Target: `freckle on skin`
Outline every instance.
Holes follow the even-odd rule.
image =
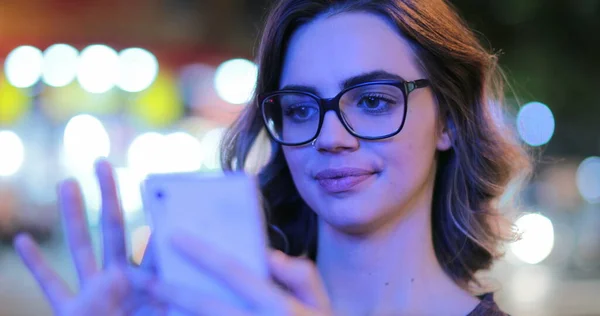
[[[411,283],[415,282],[414,281],[414,278],[411,278]]]
[[[389,282],[386,282],[385,285],[388,286],[389,284]]]

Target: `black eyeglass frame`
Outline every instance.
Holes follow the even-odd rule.
[[[358,138],[366,140],[380,140],[392,137],[398,134],[404,126],[406,120],[408,104],[408,97],[410,93],[417,89],[430,86],[429,80],[425,79],[419,79],[414,81],[392,80],[379,80],[362,83],[345,88],[334,97],[328,99],[322,98],[310,92],[290,89],[275,91],[259,94],[258,99],[258,105],[260,110],[264,125],[272,139],[281,145],[290,146],[301,146],[309,143],[316,139],[320,133],[323,123],[325,114],[329,111],[334,111],[345,129],[352,135]],[[343,117],[339,104],[341,97],[348,91],[357,88],[371,85],[392,85],[402,90],[404,97],[404,110],[402,122],[398,128],[394,132],[380,136],[373,137],[369,136],[362,136],[353,131],[352,129]],[[265,114],[265,108],[264,104],[267,99],[281,94],[292,93],[305,95],[311,97],[316,100],[319,106],[319,120],[317,129],[314,136],[306,141],[295,143],[284,142],[278,139],[269,128],[267,118]]]

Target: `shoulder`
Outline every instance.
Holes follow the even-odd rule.
[[[488,293],[479,297],[481,301],[475,308],[474,310],[470,312],[467,316],[506,316],[510,315],[501,310],[496,303],[494,299],[493,293]]]

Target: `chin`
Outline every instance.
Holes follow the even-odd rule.
[[[376,227],[384,220],[390,217],[383,202],[390,199],[390,196],[380,193],[387,191],[377,187],[377,181],[370,181],[362,184],[361,186],[345,192],[334,193],[328,192],[312,180],[303,184],[298,187],[307,189],[299,192],[304,199],[319,218],[320,221],[338,231],[355,234],[368,232]]]
[[[372,231],[378,227],[378,223],[382,223],[387,216],[383,210],[383,206],[374,203],[375,199],[368,199],[357,196],[343,199],[331,199],[321,200],[316,208],[313,208],[322,222],[338,231],[350,234],[363,234]]]

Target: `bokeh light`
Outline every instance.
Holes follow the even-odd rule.
[[[257,138],[251,148],[246,159],[245,164],[243,168],[249,173],[254,174],[258,174],[269,163],[271,155],[272,150],[271,146],[272,146],[270,138],[264,128],[259,134]]]
[[[198,171],[202,166],[203,158],[205,153],[198,139],[184,132],[177,132],[166,135],[153,132],[149,132],[140,135],[134,139],[129,148],[127,158],[129,168],[142,178],[151,173],[187,172]]]
[[[256,85],[257,77],[257,66],[251,61],[244,59],[233,59],[223,63],[216,69],[215,76],[215,88],[219,96],[226,101],[233,104],[243,104],[249,102]]]
[[[5,130],[0,132],[0,147],[2,150],[2,154],[0,154],[0,176],[11,176],[18,172],[23,163],[24,159],[24,147],[21,139],[15,132]]]
[[[76,172],[92,170],[95,160],[101,157],[108,157],[110,150],[110,141],[108,133],[101,122],[96,118],[87,114],[82,114],[71,118],[67,124],[64,131],[63,146],[65,156],[65,160],[66,165],[71,171]]]
[[[600,203],[600,157],[594,156],[586,158],[582,161],[577,170],[576,178],[577,184],[578,189],[581,195],[587,202],[592,203]]]
[[[117,85],[123,90],[129,92],[138,92],[146,89],[153,83],[157,76],[159,69],[158,59],[149,51],[141,48],[129,48],[120,52],[119,57],[119,62],[120,74]]]
[[[9,125],[13,124],[22,117],[26,115],[31,106],[31,98],[25,89],[18,88],[8,83],[0,74],[0,125]]]
[[[527,144],[531,146],[540,146],[548,143],[554,134],[555,122],[552,112],[548,106],[539,102],[531,102],[524,105],[519,111],[517,118],[517,126],[518,132],[522,140]]]
[[[83,114],[72,117],[65,126],[63,138],[63,163],[69,175],[77,179],[81,187],[88,216],[89,224],[96,225],[99,219],[99,212],[101,205],[101,199],[99,185],[95,176],[93,166],[95,161],[101,157],[108,157],[110,150],[110,138],[103,124],[94,116],[87,114]]]
[[[128,168],[115,168],[116,180],[117,181],[123,210],[126,218],[139,214],[142,209],[142,201],[140,189],[140,185],[143,180],[143,178],[137,173]]]
[[[165,152],[164,143],[164,136],[155,132],[148,132],[137,136],[131,143],[127,152],[127,160],[129,168],[136,173],[142,178],[151,173],[160,173],[164,168],[163,163]]]
[[[14,86],[20,88],[27,88],[32,86],[39,81],[42,73],[43,55],[40,49],[32,46],[19,46],[9,53],[5,61],[5,67],[4,67],[7,80]]]
[[[99,223],[100,211],[102,205],[100,187],[97,179],[91,167],[84,170],[75,170],[74,165],[69,168],[71,172],[70,176],[76,179],[80,186],[84,201],[84,204],[86,208],[88,224],[95,226]]]
[[[43,97],[44,101],[39,103],[40,108],[49,119],[59,124],[64,124],[71,118],[76,115],[84,113],[100,117],[108,117],[119,112],[126,105],[119,90],[117,89],[112,89],[104,93],[99,94],[91,93],[85,90],[76,82],[72,82],[66,86],[47,89],[44,93]]]
[[[92,45],[87,47],[81,52],[79,64],[77,72],[77,79],[80,85],[87,91],[93,93],[102,93],[111,89],[116,83],[119,76],[119,56],[115,50],[105,45]]]
[[[141,92],[127,110],[134,116],[140,119],[151,127],[167,127],[176,122],[184,113],[183,101],[175,79],[168,71],[160,72],[155,81],[149,88]]]
[[[546,298],[551,287],[552,277],[552,270],[543,265],[531,265],[522,267],[516,270],[507,283],[509,284],[509,289],[507,292],[514,300],[523,304],[530,304],[542,301]]]
[[[62,87],[67,85],[73,81],[77,75],[77,71],[79,54],[78,50],[71,46],[66,44],[54,44],[46,49],[43,55],[42,80],[48,85],[54,87]]]
[[[521,239],[511,244],[511,250],[516,257],[525,263],[536,264],[544,260],[551,252],[554,245],[554,230],[551,220],[540,214],[535,214],[533,213],[524,215],[515,222],[519,234],[521,234]]]
[[[226,129],[222,128],[217,128],[207,132],[202,139],[200,143],[201,149],[204,154],[203,161],[203,166],[211,170],[220,169],[220,163],[219,146]]]
[[[184,132],[175,132],[177,133],[168,134],[165,138],[166,151],[169,153],[166,160],[167,167],[170,172],[187,172],[198,171],[202,166],[204,151],[198,139]]]

